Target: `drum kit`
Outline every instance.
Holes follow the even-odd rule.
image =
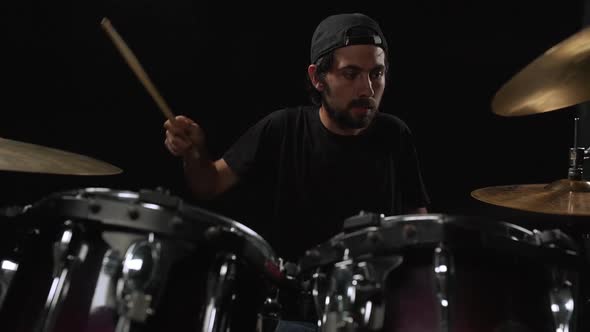
[[[51,194],[25,206],[0,208],[0,325],[3,331],[66,332],[126,332],[174,330],[210,332],[225,331],[274,331],[282,316],[284,294],[298,294],[302,314],[322,332],[376,331],[547,331],[568,332],[588,330],[590,266],[589,244],[558,228],[539,230],[489,218],[434,214],[385,216],[366,212],[344,220],[342,231],[327,241],[307,250],[297,262],[284,261],[266,240],[240,222],[186,203],[180,198],[162,190],[125,191],[106,188],[83,188]],[[539,114],[590,100],[590,29],[585,29],[557,45],[530,64],[499,90],[491,105],[494,113],[505,116]],[[475,199],[492,205],[543,214],[587,217],[590,213],[590,183],[583,180],[583,161],[590,151],[573,144],[568,177],[548,184],[512,185],[478,189],[471,193]],[[0,139],[0,167],[1,171],[78,175],[110,175],[122,172],[120,168],[89,157],[29,143]]]

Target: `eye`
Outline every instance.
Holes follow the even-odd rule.
[[[382,69],[377,69],[379,70],[375,70],[371,71],[370,76],[372,80],[375,80],[381,78],[384,74],[384,70]]]
[[[343,70],[342,73],[343,77],[349,80],[354,80],[358,75],[358,71],[352,70]]]

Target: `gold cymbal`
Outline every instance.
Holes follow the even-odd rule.
[[[582,216],[590,216],[590,183],[584,181],[564,180],[566,179],[547,184],[513,185],[500,186],[483,188],[475,190],[471,193],[471,196],[483,202],[499,206],[521,210],[548,214]]]
[[[580,31],[548,50],[519,72],[498,91],[492,100],[492,111],[498,115],[509,116],[520,116],[541,113],[560,109],[590,100],[590,39],[590,27]]]
[[[38,145],[0,138],[0,170],[37,173],[72,175],[111,175],[121,173],[122,170],[112,165],[89,157]]]

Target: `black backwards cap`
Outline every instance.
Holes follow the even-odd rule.
[[[319,58],[336,49],[351,45],[366,44],[380,46],[387,54],[387,45],[386,40],[378,24],[372,19],[364,14],[356,13],[348,13],[329,16],[318,25],[312,37],[310,57],[311,63],[315,63]],[[355,29],[354,33],[350,31]]]

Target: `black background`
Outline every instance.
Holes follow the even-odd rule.
[[[58,190],[95,186],[126,190],[152,189],[161,186],[191,202],[248,223],[246,216],[240,216],[240,193],[210,203],[192,200],[185,185],[180,161],[168,153],[164,146],[163,116],[99,25],[102,18],[107,17],[129,45],[175,113],[188,115],[204,127],[212,156],[218,157],[250,126],[274,109],[308,102],[304,86],[311,35],[317,23],[330,13],[360,11],[379,21],[390,43],[390,77],[381,109],[405,120],[413,131],[425,181],[432,200],[431,212],[487,214],[498,212],[470,197],[471,190],[483,187],[512,184],[546,183],[567,177],[568,151],[573,142],[573,118],[577,107],[517,118],[500,117],[491,112],[490,102],[500,86],[546,50],[579,30],[583,25],[584,1],[537,2],[533,1],[395,1],[388,3],[368,2],[349,4],[340,1],[268,3],[205,1],[107,0],[103,1],[45,2],[22,1],[6,10],[2,67],[4,86],[0,136],[90,156],[123,168],[120,175],[83,177],[5,172],[0,173],[3,204],[26,204]]]

